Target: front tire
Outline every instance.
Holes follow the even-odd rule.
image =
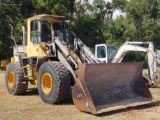
[[[28,83],[24,78],[24,74],[22,69],[19,64],[20,63],[11,63],[9,64],[8,64],[6,68],[6,72],[5,77],[6,87],[9,93],[15,95],[20,95],[25,93],[28,87]]]
[[[38,91],[40,96],[43,101],[50,104],[59,103],[63,102],[68,99],[70,92],[70,88],[71,84],[70,81],[69,72],[66,67],[59,62],[53,61],[49,61],[51,62],[46,62],[42,64],[38,72]]]

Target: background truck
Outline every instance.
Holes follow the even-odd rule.
[[[23,33],[23,40],[22,45],[17,45],[14,38],[15,45],[13,51],[14,54],[11,60],[11,63],[7,65],[5,79],[8,92],[14,95],[24,94],[27,90],[28,86],[28,82],[34,85],[37,85],[39,94],[42,100],[47,103],[52,104],[60,103],[65,101],[68,97],[72,85],[72,97],[75,105],[79,110],[87,112],[91,112],[93,114],[97,114],[118,109],[150,103],[154,101],[151,94],[149,90],[146,86],[143,80],[141,72],[142,73],[143,63],[101,63],[95,59],[92,53],[89,49],[76,35],[70,28],[70,20],[65,20],[64,16],[41,14],[43,15],[37,15],[27,19],[27,29],[24,27],[22,27]]]

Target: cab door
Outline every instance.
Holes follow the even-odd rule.
[[[102,61],[100,62],[108,63],[107,54],[107,48],[105,44],[98,44],[100,45],[96,45],[95,52],[95,57],[96,59]]]
[[[27,29],[28,27],[27,32],[27,57],[34,57],[38,56],[39,45],[40,41],[39,30],[40,29],[39,26],[39,21],[36,19],[32,19],[34,20],[28,20],[28,25]]]

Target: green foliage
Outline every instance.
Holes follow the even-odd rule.
[[[131,51],[127,52],[127,53],[124,58],[123,61],[124,62],[143,62],[144,64],[144,68],[147,69],[148,65],[148,58],[147,53],[140,52],[136,52]]]
[[[4,58],[7,56],[11,56],[12,52],[11,48],[13,44],[13,40],[10,40],[11,36],[15,37],[17,42],[20,43],[21,41],[21,33],[22,35],[21,27],[22,25],[26,26],[26,20],[27,18],[37,14],[54,14],[66,16],[66,18],[71,20],[72,29],[83,42],[90,48],[94,48],[95,44],[103,43],[107,43],[116,44],[118,47],[126,41],[153,41],[155,49],[160,49],[160,1],[158,0],[113,0],[111,3],[104,0],[94,0],[92,5],[88,3],[88,0],[28,0],[0,0],[0,28],[1,32],[0,37],[0,56]],[[135,59],[141,61],[146,56],[142,53],[131,53],[131,55],[127,55],[127,59],[131,60]],[[113,20],[113,14],[116,9],[126,13],[126,16],[120,16]],[[8,52],[3,53],[7,50]]]
[[[98,23],[94,20],[96,19],[89,18],[89,15],[87,18],[87,16],[82,20],[81,21],[82,24],[79,25],[81,26],[77,29],[74,30],[78,32],[75,33],[80,33],[76,35],[81,39],[82,41],[83,39],[83,42],[88,46],[93,47],[96,45],[94,44],[105,43],[105,41],[103,37],[103,32],[101,28]]]
[[[126,7],[127,17],[127,18],[131,20],[134,27],[134,38],[133,36],[134,41],[154,41],[156,36],[155,34],[157,30],[157,24],[156,24],[159,17],[158,12],[158,0],[130,0],[130,3],[129,1]]]
[[[44,0],[36,0],[34,1],[34,5],[35,13],[33,14],[55,14],[65,16],[71,18],[72,15],[74,11],[74,4],[75,0],[46,0],[48,1]]]

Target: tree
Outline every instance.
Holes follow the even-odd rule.
[[[132,19],[129,21],[131,21],[130,25],[134,26],[135,29],[134,32],[133,40],[136,41],[154,41],[156,36],[155,33],[158,26],[157,25],[157,19],[159,15],[158,14],[158,0],[130,0],[130,2],[128,2],[126,9],[127,14],[127,18]]]
[[[48,1],[44,0],[35,0],[34,2],[35,10],[35,14],[53,14],[66,16],[67,18],[71,18],[72,15],[74,11],[74,4],[75,0],[46,0]]]
[[[32,8],[33,8],[32,4],[32,0],[0,0],[0,11],[1,9],[0,18],[1,18],[0,21],[1,24],[0,25],[1,31],[3,31],[3,34],[0,35],[0,50],[1,58],[6,58],[7,55],[8,59],[10,57],[12,53],[11,47],[13,44],[13,40],[12,42],[11,37],[19,36],[15,38],[20,38],[21,34],[20,33],[19,27],[17,31],[17,26],[20,27],[17,25],[22,25],[24,18],[25,18],[31,15],[33,10]],[[6,51],[4,54],[3,51]],[[15,40],[19,40],[21,39],[17,39]]]

